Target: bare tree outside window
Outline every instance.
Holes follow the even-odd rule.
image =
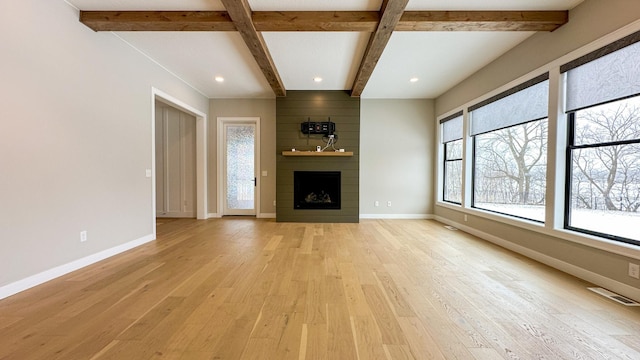
[[[569,226],[592,231],[636,240],[640,240],[640,229],[632,224],[640,221],[640,96],[576,111],[573,115],[574,136],[571,151],[571,179],[570,214]]]
[[[547,125],[547,120],[543,119],[522,124],[475,136],[474,203],[475,207],[486,209],[539,221],[544,221],[546,177]]]

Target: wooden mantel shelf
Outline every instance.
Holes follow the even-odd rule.
[[[284,156],[292,156],[315,157],[349,157],[353,156],[353,152],[349,152],[345,151],[346,152],[326,151],[322,152],[312,151],[283,151],[282,154]]]

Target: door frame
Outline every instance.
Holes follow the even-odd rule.
[[[260,218],[260,196],[261,180],[258,175],[260,174],[260,117],[217,117],[217,184],[217,201],[218,217],[224,216],[224,200],[226,196],[224,193],[224,168],[225,164],[224,159],[224,124],[240,124],[245,123],[255,124],[256,134],[254,146],[255,146],[255,163],[254,176],[256,177],[255,196],[255,206],[256,218]]]
[[[207,219],[208,215],[207,208],[207,124],[207,114],[152,86],[151,97],[151,142],[152,146],[151,153],[152,202],[151,212],[152,218],[153,238],[156,239],[156,182],[155,153],[156,149],[155,138],[155,120],[156,116],[155,107],[155,102],[160,101],[177,109],[196,117],[196,219]]]

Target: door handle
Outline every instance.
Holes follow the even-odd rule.
[[[257,177],[254,177],[253,183],[254,181],[254,187],[257,187]]]

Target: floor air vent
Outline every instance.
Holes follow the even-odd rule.
[[[458,230],[458,229],[452,226],[447,225],[445,226],[444,227],[449,230],[454,231]]]
[[[640,306],[640,303],[633,300],[612,292],[602,288],[596,287],[589,287],[588,289],[592,291],[610,299],[626,306]]]

